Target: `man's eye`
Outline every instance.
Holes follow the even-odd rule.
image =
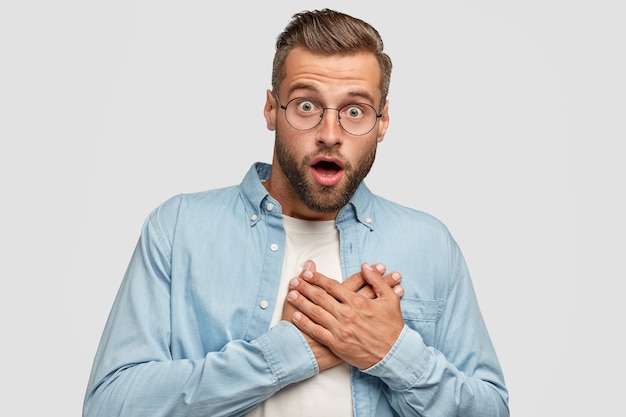
[[[303,112],[311,112],[315,111],[317,107],[315,103],[310,101],[303,101],[298,103],[298,109]]]
[[[349,106],[348,108],[347,106],[345,113],[348,117],[353,118],[358,118],[362,117],[364,112],[361,108],[354,106]]]

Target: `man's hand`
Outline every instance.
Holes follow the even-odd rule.
[[[365,369],[379,362],[389,351],[397,339],[404,325],[400,309],[400,298],[405,292],[399,284],[401,277],[396,271],[383,277],[384,266],[380,264],[375,268],[363,263],[360,273],[355,274],[342,283],[318,273],[311,261],[312,267],[303,271],[298,278],[292,279],[286,305],[290,304],[294,309],[286,308],[283,315],[292,313],[291,320],[303,333],[308,340],[314,340],[330,350],[337,357],[361,369]],[[327,356],[322,355],[318,361],[321,370],[328,363],[338,364],[340,361],[327,361]]]
[[[305,333],[303,333],[317,361],[320,371],[331,368],[344,361],[338,357],[327,347]],[[361,272],[357,272],[339,284],[346,289],[367,298],[375,298],[376,296],[372,288],[363,277]],[[397,293],[400,298],[403,294],[403,289],[399,284],[401,280],[401,276],[398,272],[394,272],[387,275],[383,278]],[[297,312],[296,308],[290,302],[285,302],[282,314],[282,319],[293,323],[293,317]],[[310,271],[316,274],[316,264],[312,261],[307,261],[304,266],[303,272]],[[384,264],[378,263],[373,266],[381,277],[385,273],[386,269]]]

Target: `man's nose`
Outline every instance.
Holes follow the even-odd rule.
[[[344,132],[340,122],[338,109],[330,108],[326,108],[323,115],[319,132],[318,142],[323,143],[330,147],[342,143],[343,134]]]

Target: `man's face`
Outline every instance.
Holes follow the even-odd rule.
[[[339,210],[347,204],[358,186],[368,173],[374,161],[377,144],[383,139],[388,123],[388,105],[381,111],[383,115],[370,132],[362,136],[354,136],[344,131],[338,123],[338,114],[336,110],[327,109],[320,125],[310,130],[304,131],[295,129],[286,121],[284,109],[280,108],[272,92],[268,91],[266,105],[264,111],[268,128],[276,131],[274,157],[272,174],[266,185],[272,196],[282,204],[284,214],[305,219],[333,219]],[[295,97],[306,97],[316,100],[325,107],[336,109],[350,103],[368,103],[378,111],[381,97],[379,88],[380,70],[375,56],[369,53],[327,56],[315,54],[301,48],[295,48],[288,56],[285,62],[285,77],[277,93],[283,106]]]

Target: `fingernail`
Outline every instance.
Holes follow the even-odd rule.
[[[379,264],[381,263],[377,264],[376,263],[375,267],[378,271],[378,272],[382,273],[384,272],[386,268],[384,264]]]
[[[293,314],[293,319],[294,321],[298,321],[301,320],[302,317],[301,313],[297,312]]]
[[[394,293],[399,296],[402,296],[404,293],[404,291],[402,287],[401,286],[397,286],[393,288]]]
[[[311,261],[306,261],[303,267],[303,270],[310,270],[311,268]]]
[[[294,288],[298,286],[299,284],[299,280],[296,278],[292,278],[289,283],[290,287]]]
[[[296,291],[290,291],[288,294],[288,298],[291,300],[293,300],[297,299],[298,295]]]
[[[368,263],[364,263],[364,266],[369,270],[373,270],[373,269]]]
[[[311,271],[307,270],[302,273],[302,277],[305,279],[311,279],[313,277],[313,273]]]
[[[397,272],[393,272],[392,274],[392,278],[396,281],[399,281],[401,279],[401,275]]]

